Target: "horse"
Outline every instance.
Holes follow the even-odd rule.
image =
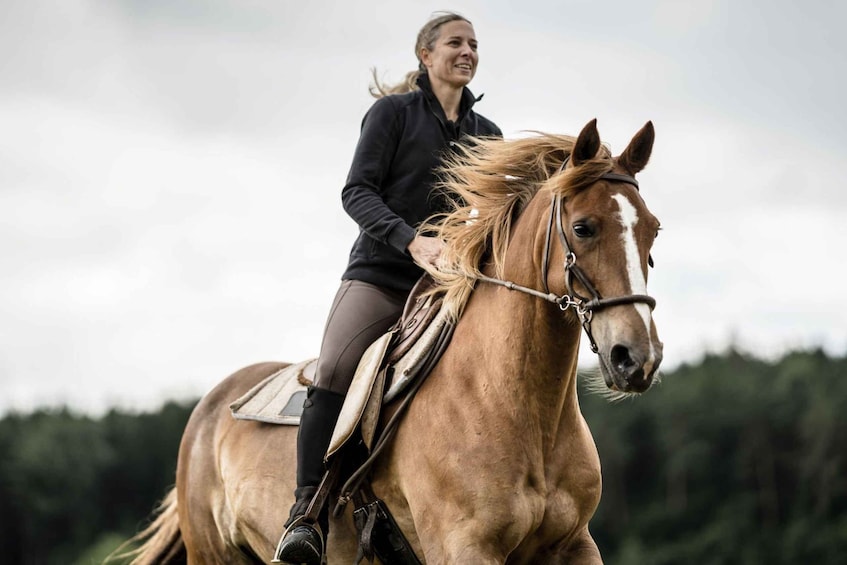
[[[451,212],[430,227],[446,242],[441,265],[431,273],[456,324],[451,342],[415,396],[397,428],[393,442],[381,453],[370,473],[372,491],[385,502],[420,561],[428,563],[520,564],[535,563],[602,564],[602,557],[587,527],[601,497],[601,469],[597,449],[579,406],[576,383],[578,350],[583,329],[599,359],[599,372],[611,396],[637,395],[651,387],[663,355],[652,313],[655,302],[646,292],[649,255],[660,224],[642,199],[634,176],[648,163],[654,140],[653,124],[648,122],[616,158],[602,142],[594,119],[576,137],[541,133],[514,140],[478,140],[449,158],[444,167],[444,187],[455,204]],[[221,382],[198,403],[186,426],[179,450],[175,487],[165,497],[149,527],[136,536],[135,563],[269,563],[294,496],[296,428],[232,419],[229,404],[286,363],[268,362],[244,367]],[[331,521],[327,550],[329,563],[356,562],[357,540],[349,511]]]

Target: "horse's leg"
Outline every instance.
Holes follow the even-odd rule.
[[[256,562],[250,553],[258,555],[240,531],[251,526],[241,524],[231,493],[233,488],[251,492],[262,492],[262,485],[247,483],[232,485],[226,475],[236,469],[240,463],[250,463],[250,458],[240,461],[221,457],[232,437],[244,429],[244,423],[234,420],[229,411],[229,404],[258,382],[283,366],[274,362],[246,367],[227,378],[201,400],[191,415],[182,439],[177,469],[177,487],[180,524],[189,563],[223,563],[246,564]],[[253,438],[250,434],[243,434],[240,439],[249,444]],[[272,474],[275,469],[264,469]]]
[[[482,475],[479,469],[470,469],[463,478],[449,474],[443,466],[439,469],[423,455],[417,443],[409,443],[402,437],[402,428],[389,464],[378,469],[373,485],[375,493],[385,501],[414,549],[429,564],[473,563],[478,564],[503,564],[531,528],[536,514],[543,514],[544,497],[523,494],[519,496],[494,498],[474,480]],[[467,470],[474,464],[465,459],[464,465]]]
[[[560,551],[553,560],[547,561],[554,565],[603,565],[602,557],[596,544],[586,526],[578,535],[570,545]]]
[[[178,469],[178,490],[180,497],[180,522],[183,527],[189,561],[193,563],[246,563],[269,562],[282,533],[289,509],[292,504],[295,485],[297,427],[274,425],[232,419],[229,404],[283,365],[267,363],[244,368],[226,379],[200,402],[192,415],[183,438]],[[352,519],[332,521],[327,551],[330,562],[353,563],[357,548]]]
[[[496,543],[482,543],[483,536],[473,530],[476,528],[465,528],[456,523],[449,533],[442,532],[429,539],[428,535],[421,536],[420,542],[427,564],[475,563],[479,564],[528,563],[543,563],[551,565],[604,565],[596,544],[586,528],[565,548],[552,555],[548,552],[527,558],[518,558],[517,562],[514,555],[510,558],[505,552],[503,545]]]
[[[444,565],[462,563],[501,565],[507,562],[508,551],[499,540],[489,540],[482,530],[482,524],[476,525],[461,521],[450,523],[447,528],[437,532],[424,532],[420,537],[421,548],[427,564],[440,564]]]
[[[238,429],[231,432],[221,447],[220,457],[221,469],[231,513],[235,519],[233,537],[241,544],[250,548],[258,556],[266,562],[270,561],[279,538],[293,498],[295,471],[295,457],[294,452],[297,433],[297,427],[250,422],[237,422]]]
[[[238,539],[264,561],[270,560],[284,530],[283,525],[294,501],[297,427],[262,424],[251,422],[241,422],[243,429],[239,434],[232,433],[221,451],[221,461],[230,463],[221,466],[232,512],[237,518]],[[351,512],[346,516],[331,520],[327,548],[327,556],[330,563],[354,563],[358,547]],[[335,502],[331,498],[327,504]]]
[[[249,546],[255,554],[266,561],[270,560],[284,530],[283,525],[294,501],[297,427],[244,422],[240,422],[241,431],[231,433],[221,450],[222,473],[232,514],[237,517],[237,538],[242,545]],[[327,541],[327,554],[330,563],[353,563],[357,550],[355,530],[351,515],[330,521],[329,537]],[[327,504],[334,504],[331,498]]]

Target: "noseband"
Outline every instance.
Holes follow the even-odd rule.
[[[563,196],[553,196],[545,243],[545,253],[542,264],[544,292],[521,286],[511,282],[485,276],[477,276],[478,280],[498,285],[534,296],[556,304],[563,311],[573,308],[589,339],[592,352],[598,353],[598,347],[594,339],[590,325],[594,312],[615,306],[638,303],[647,304],[652,310],[656,304],[655,299],[647,295],[637,294],[607,298],[601,296],[582,269],[577,264],[577,258],[567,240],[562,220]],[[559,296],[549,290],[547,276],[552,244],[552,235],[554,224],[563,248],[565,258],[564,265],[567,293]],[[639,185],[636,179],[628,175],[608,172],[602,175],[598,180],[628,183],[638,189]],[[586,297],[579,294],[574,288],[574,280],[578,281],[590,296]],[[569,156],[561,165],[560,172],[565,169]]]

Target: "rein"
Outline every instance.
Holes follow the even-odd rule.
[[[596,354],[599,350],[591,330],[591,322],[594,312],[621,305],[644,303],[654,310],[656,303],[655,299],[647,295],[637,294],[606,298],[601,296],[582,269],[577,264],[577,258],[568,242],[562,220],[563,196],[554,196],[551,203],[551,209],[545,241],[545,253],[542,264],[544,292],[519,285],[513,282],[482,275],[474,276],[476,280],[497,285],[542,299],[557,305],[563,311],[573,308],[590,342],[591,351]],[[549,290],[547,276],[552,244],[552,234],[554,224],[565,254],[564,267],[567,293],[559,296]],[[638,182],[631,176],[612,172],[601,175],[600,180],[628,183],[638,189]],[[574,290],[574,278],[586,289],[590,297],[582,296]],[[563,171],[570,157],[567,157],[559,170]]]

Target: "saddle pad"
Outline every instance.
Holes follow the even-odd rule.
[[[311,369],[316,360],[312,359],[283,368],[267,377],[230,405],[232,416],[237,419],[257,421],[274,424],[293,425],[299,425],[306,394],[306,387],[299,378]]]

